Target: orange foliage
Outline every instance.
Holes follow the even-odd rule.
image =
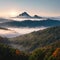
[[[54,51],[53,55],[55,58],[59,60],[60,58],[60,48],[58,48]]]
[[[16,50],[16,55],[20,55],[20,51],[18,50]]]

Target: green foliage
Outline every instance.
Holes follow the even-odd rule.
[[[51,56],[47,59],[50,60],[56,60],[56,58],[52,56]]]
[[[59,58],[58,57],[54,57],[53,55],[54,51],[58,48],[54,49],[50,48],[41,48],[39,49],[35,49],[37,50],[33,51],[29,58],[29,60],[59,60]],[[60,56],[59,54],[58,56]]]
[[[39,59],[43,60],[43,58],[45,54],[45,50],[43,49],[38,49],[34,51],[30,57],[29,60],[41,60]]]

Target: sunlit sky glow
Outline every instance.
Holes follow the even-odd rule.
[[[6,17],[12,17],[17,15],[25,11],[29,13],[31,15],[38,14],[36,15],[43,16],[60,16],[60,0],[0,0],[0,17],[3,17],[1,16]]]

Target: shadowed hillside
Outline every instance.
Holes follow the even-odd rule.
[[[57,42],[55,41],[60,41],[60,25],[59,27],[55,27],[49,28],[46,29],[41,31],[33,32],[32,33],[21,36],[20,37],[12,38],[13,43],[15,44],[22,45],[22,47],[25,47],[23,48],[29,51],[33,51],[35,49],[40,47],[40,48],[51,44]]]
[[[0,60],[28,60],[28,55],[23,52],[19,51],[18,49],[14,49],[4,44],[1,44],[0,42]]]

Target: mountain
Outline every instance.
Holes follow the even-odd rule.
[[[19,14],[19,16],[31,16],[26,12],[21,13],[23,14]]]
[[[43,18],[37,15],[34,15],[33,19],[34,18],[39,18],[37,19]]]
[[[22,12],[24,13],[18,14],[20,15],[16,17],[23,18],[31,18],[31,16],[26,12]]]
[[[14,38],[11,39],[12,42],[13,40],[13,44],[17,45],[21,48],[19,49],[23,48],[24,51],[32,51],[37,48],[41,48],[55,43],[59,41],[60,41],[60,26],[56,26],[58,27],[53,27],[42,30],[36,32],[32,32],[32,33],[21,36]]]
[[[43,18],[37,15],[31,16],[26,12],[24,12],[20,14],[16,17],[19,18],[24,18],[29,19],[27,18],[32,19],[39,19]]]
[[[39,20],[34,21],[30,20],[18,21],[14,21],[2,23],[0,23],[0,27],[1,26],[14,27],[28,27],[32,28],[44,26],[45,27],[46,27],[59,26],[60,26],[60,21],[58,20],[46,19],[48,20],[41,20],[37,21]]]

